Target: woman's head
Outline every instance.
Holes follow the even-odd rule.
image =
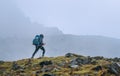
[[[44,35],[42,34],[39,35],[43,38],[44,38]]]

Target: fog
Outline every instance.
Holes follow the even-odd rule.
[[[120,24],[119,20],[120,16],[120,4],[119,6],[120,1],[116,0],[115,1],[109,0],[102,0],[98,1],[92,0],[73,0],[33,0],[1,0],[0,3],[0,60],[17,60],[26,58],[30,58],[35,49],[33,45],[32,46],[32,41],[35,35],[38,34],[42,33],[46,36],[44,40],[46,44],[45,46],[46,52],[45,56],[58,56],[63,55],[66,53],[71,52],[84,55],[96,56],[115,57],[119,57],[119,53],[120,47],[119,49],[120,41],[120,32],[119,28],[120,28],[119,24]],[[40,55],[42,51],[39,51],[38,55],[36,57],[40,56]]]
[[[16,1],[14,0],[8,1],[10,0],[1,0],[0,3],[0,12],[1,10],[0,15],[0,60],[13,60],[27,58],[31,56],[34,50],[34,46],[32,45],[32,41],[35,35],[38,34],[42,33],[46,36],[51,35],[56,35],[63,34],[58,28],[54,27],[47,27],[43,25],[45,24],[40,24],[36,22],[31,22],[30,18],[24,14],[25,13],[21,11],[21,10],[17,5]]]
[[[120,9],[120,1],[118,0],[17,0],[17,3],[20,9],[29,17],[30,17],[31,21],[41,23],[39,24],[43,24],[46,26],[53,26],[57,27],[61,30],[66,34],[83,35],[98,35],[107,36],[111,37],[120,38],[120,25]]]
[[[24,13],[17,5],[16,1],[14,0],[8,1],[10,0],[6,0],[4,1],[0,1],[0,12],[1,10],[0,15],[0,36],[3,37],[7,37],[5,36],[10,37],[23,37],[25,36],[30,37],[35,35],[36,34],[40,34],[41,31],[41,33],[50,34],[54,34],[59,31],[60,32],[56,34],[63,33],[57,29],[59,28],[54,27],[50,27],[50,28],[44,26],[44,24],[40,24],[39,22],[39,24],[36,22],[31,22],[30,18],[24,14]]]

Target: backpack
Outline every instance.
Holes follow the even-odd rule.
[[[33,45],[40,45],[40,35],[36,35],[34,39],[33,40]]]

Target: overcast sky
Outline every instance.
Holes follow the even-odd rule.
[[[59,29],[63,31],[63,33],[69,34],[82,35],[100,35],[107,36],[111,37],[120,38],[120,0],[17,0],[18,5],[21,10],[25,13],[25,15],[31,18],[31,21],[41,23],[39,24],[43,24],[46,26],[55,26],[59,28]]]

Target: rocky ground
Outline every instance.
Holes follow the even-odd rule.
[[[120,58],[105,58],[101,56],[92,57],[88,56],[84,56],[71,53],[67,53],[65,56],[53,57],[48,57],[32,59],[25,59],[12,62],[10,62],[0,61],[0,76],[120,76]]]

